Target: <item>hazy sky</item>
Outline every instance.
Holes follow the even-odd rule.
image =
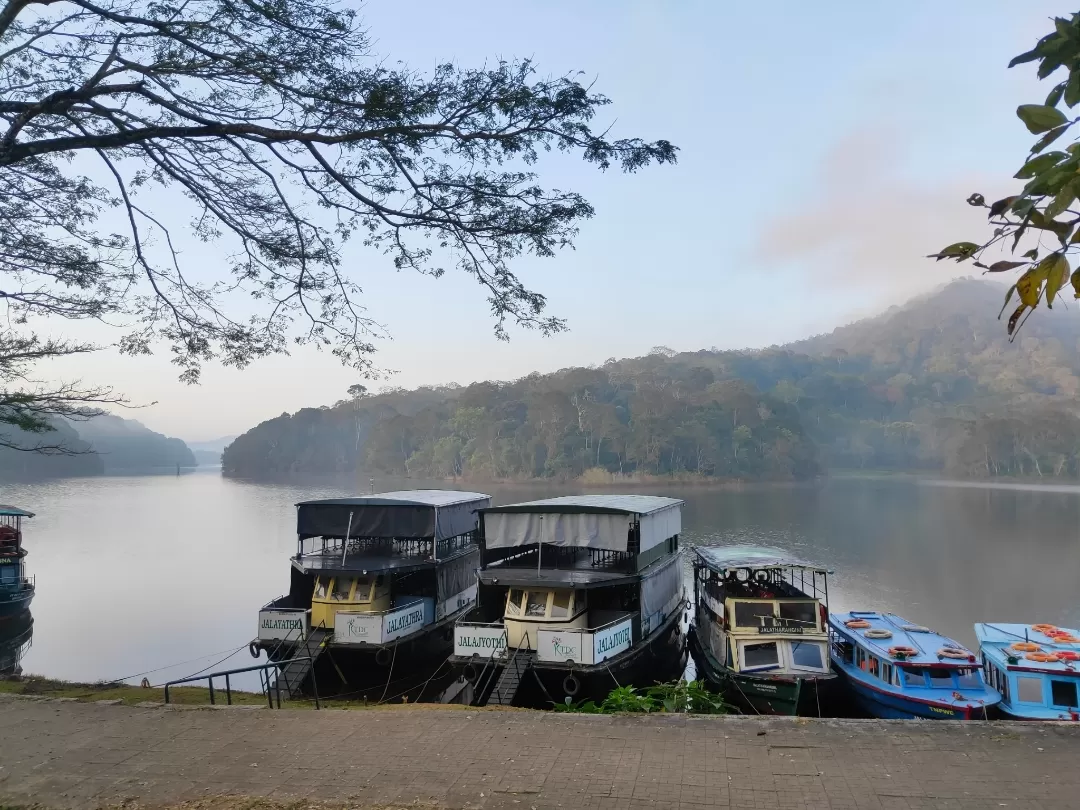
[[[545,74],[582,69],[614,103],[605,110],[615,134],[668,139],[680,147],[679,164],[628,176],[557,158],[539,163],[543,183],[582,192],[597,208],[597,217],[585,223],[576,248],[552,259],[520,261],[515,268],[527,283],[548,295],[551,313],[567,318],[572,331],[552,339],[514,330],[509,345],[493,339],[483,291],[468,277],[449,275],[439,280],[395,271],[387,258],[350,247],[348,269],[364,288],[366,305],[394,336],[382,343],[378,360],[399,386],[505,378],[645,353],[658,344],[681,350],[769,345],[816,333],[875,311],[948,279],[957,268],[922,258],[948,241],[985,236],[984,217],[963,203],[968,193],[1002,191],[1033,140],[1013,114],[1017,104],[1041,100],[1050,87],[1037,84],[1031,65],[1006,71],[1007,62],[1051,28],[1048,17],[1074,10],[1062,2],[989,0],[909,0],[902,4],[843,0],[737,3],[550,0],[526,2],[368,0],[362,11],[378,51],[421,71],[447,59],[472,67],[497,57],[533,57]],[[182,386],[166,352],[144,359],[121,358],[108,351],[42,373],[115,385],[137,403],[159,403],[127,414],[154,429],[193,441],[237,433],[280,413],[339,400],[356,376],[314,349],[259,363],[243,371],[207,367],[201,387]]]

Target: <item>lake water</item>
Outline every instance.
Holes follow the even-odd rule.
[[[257,608],[288,589],[289,556],[295,551],[293,503],[306,499],[368,492],[370,482],[274,485],[226,480],[215,471],[176,476],[74,479],[2,487],[0,500],[38,513],[24,528],[29,572],[37,577],[32,645],[23,658],[23,672],[79,681],[148,677],[154,684],[209,668],[250,666],[246,645],[255,636]],[[1080,627],[1080,487],[988,486],[902,479],[840,479],[809,486],[763,487],[736,492],[672,486],[634,490],[685,498],[683,544],[750,543],[779,547],[835,571],[829,582],[832,609],[886,609],[974,645],[974,621],[1039,622]],[[574,492],[568,486],[478,487],[503,503]],[[375,491],[439,484],[378,479]]]

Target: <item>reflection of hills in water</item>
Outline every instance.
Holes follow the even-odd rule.
[[[22,674],[21,661],[23,656],[32,644],[33,624],[33,619],[30,611],[26,611],[0,623],[0,677]]]

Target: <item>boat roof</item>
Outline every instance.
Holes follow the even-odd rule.
[[[679,499],[658,496],[606,494],[607,495],[571,495],[486,508],[480,511],[484,513],[586,513],[600,514],[629,514],[646,515],[676,506],[680,506],[685,502]]]
[[[1069,674],[1080,675],[1080,662],[1036,662],[1028,660],[1023,652],[1015,652],[1016,657],[1020,660],[1015,664],[1008,664],[1005,648],[1015,643],[1026,642],[1034,643],[1045,650],[1067,651],[1080,652],[1080,642],[1060,642],[1034,629],[1033,625],[1019,623],[976,623],[975,630],[983,654],[996,659],[1013,669],[1018,668],[1059,672]],[[1080,639],[1080,630],[1063,627],[1057,628]]]
[[[372,494],[367,496],[310,500],[297,503],[296,507],[313,506],[429,506],[438,507],[487,500],[491,497],[481,493],[445,490],[406,490]]]
[[[829,573],[827,569],[815,564],[798,560],[777,549],[759,546],[726,545],[698,547],[694,548],[695,555],[711,570],[718,571],[747,568],[758,569],[802,568],[817,573]]]
[[[0,516],[23,517],[29,518],[34,517],[34,513],[24,510],[14,506],[0,504]]]
[[[930,629],[923,630],[920,626],[894,614],[869,611],[852,611],[840,613],[830,613],[830,625],[847,635],[855,637],[859,645],[885,659],[890,660],[889,649],[898,646],[911,647],[919,653],[902,661],[892,661],[903,666],[934,665],[961,666],[971,667],[973,662],[960,659],[945,659],[938,656],[937,651],[944,647],[952,647],[964,650],[974,659],[973,653],[955,640]],[[867,638],[865,632],[875,630],[888,630],[892,634],[890,638],[881,639]],[[870,624],[870,628],[854,629],[845,627],[844,623],[851,620],[864,620]]]

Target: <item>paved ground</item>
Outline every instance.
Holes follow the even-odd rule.
[[[152,805],[226,794],[347,801],[352,808],[377,803],[431,803],[439,807],[532,810],[587,808],[618,810],[734,808],[1080,808],[1080,726],[795,720],[669,716],[631,717],[566,715],[512,711],[457,711],[430,709],[300,712],[240,709],[164,709],[0,698],[0,802],[82,808],[133,800]]]

